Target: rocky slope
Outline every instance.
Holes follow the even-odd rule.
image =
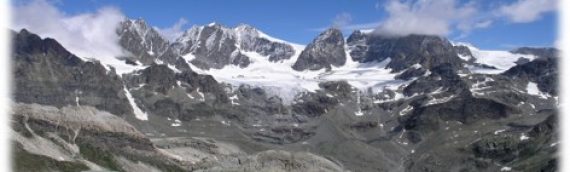
[[[248,25],[228,28],[219,24],[193,27],[173,43],[169,43],[142,20],[127,20],[118,31],[122,47],[132,55],[120,58],[133,67],[126,72],[118,73],[113,66],[97,60],[77,57],[52,39],[40,37],[24,30],[13,33],[15,90],[12,117],[15,166],[16,171],[71,171],[94,170],[137,171],[519,171],[555,171],[557,166],[558,128],[558,56],[555,49],[522,48],[511,52],[481,50],[465,43],[453,43],[444,38],[422,35],[402,37],[384,37],[357,30],[345,41],[339,30],[332,29],[322,32],[309,46],[303,47],[273,38]]]

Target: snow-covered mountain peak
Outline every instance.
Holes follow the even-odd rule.
[[[138,18],[140,19],[127,19],[121,23],[121,25],[124,33],[125,30],[123,29],[127,29],[132,32],[136,32],[139,36],[144,37],[148,34],[156,34],[157,36],[161,36],[155,31],[153,32],[154,29],[147,24],[145,20]]]
[[[209,27],[222,27],[222,25],[216,22],[212,22],[207,25]]]
[[[238,43],[239,41],[240,43],[245,41],[249,42],[254,41],[254,39],[259,37],[260,33],[257,29],[249,25],[245,24],[241,24],[236,27],[233,30],[236,35],[238,39]]]
[[[315,42],[322,41],[326,39],[332,38],[336,38],[339,37],[344,39],[342,35],[342,31],[336,28],[330,28],[326,30],[318,35]]]
[[[258,30],[254,27],[248,24],[242,23],[238,24],[235,28],[234,26],[234,30],[239,31],[237,32],[241,31],[245,31],[248,32],[252,31],[257,32]]]

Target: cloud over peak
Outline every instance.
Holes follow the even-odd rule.
[[[11,29],[19,30],[24,28],[43,37],[50,37],[55,39],[71,52],[80,57],[96,58],[101,60],[123,56],[124,52],[118,43],[119,38],[116,33],[116,29],[121,21],[125,20],[125,16],[117,8],[111,7],[105,7],[93,12],[74,15],[67,15],[45,0],[33,0],[14,7]]]
[[[155,31],[156,30],[165,38],[170,41],[173,41],[182,35],[184,32],[185,27],[188,23],[188,21],[184,18],[180,18],[175,24],[170,27],[165,28],[161,28],[155,27]]]

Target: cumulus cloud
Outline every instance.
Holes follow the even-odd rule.
[[[165,28],[161,28],[155,27],[156,30],[165,38],[171,41],[173,41],[179,37],[184,33],[184,28],[188,23],[188,21],[184,18],[180,18],[173,26]]]
[[[74,15],[68,15],[61,11],[52,4],[44,0],[33,0],[13,7],[13,11],[11,28],[17,31],[24,28],[45,38],[47,37],[54,38],[68,50],[80,57],[96,58],[102,61],[115,60],[115,57],[126,55],[118,43],[119,38],[116,33],[119,23],[126,18],[117,8],[109,7],[105,7],[93,12]]]
[[[409,1],[395,0],[389,0],[384,8],[388,14],[388,17],[374,32],[385,35],[400,36],[404,36],[412,34],[420,34],[446,36],[450,34],[454,29],[458,29],[464,32],[469,32],[473,27],[478,10],[473,3],[459,4],[454,0],[413,0]]]
[[[545,13],[556,10],[557,6],[557,0],[519,0],[511,4],[503,6],[499,8],[499,14],[508,18],[511,22],[518,23],[525,23],[532,22],[541,18],[541,16]]]

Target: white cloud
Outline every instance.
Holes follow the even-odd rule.
[[[419,34],[445,36],[449,35],[456,28],[464,32],[469,32],[473,27],[473,23],[476,22],[475,17],[478,12],[473,3],[461,4],[463,5],[457,4],[455,0],[421,0],[413,1],[391,0],[385,5],[385,9],[389,16],[374,32],[385,35],[400,36],[404,36],[412,34]]]
[[[115,57],[122,56],[125,54],[118,42],[119,38],[116,33],[119,23],[126,18],[118,9],[110,7],[105,7],[100,9],[95,12],[72,15],[67,15],[45,0],[34,0],[23,4],[19,4],[13,8],[12,23],[11,28],[17,31],[24,28],[45,38],[46,37],[54,38],[68,50],[80,57],[96,58],[102,61],[109,60],[115,60]]]
[[[350,13],[343,12],[343,13],[338,14],[332,21],[332,25],[330,26],[317,28],[309,29],[312,31],[316,31],[321,32],[331,27],[334,27],[339,29],[343,31],[350,32],[356,30],[362,30],[373,29],[379,26],[380,22],[359,23],[352,23],[352,17]]]
[[[356,30],[373,29],[377,27],[382,23],[380,22],[371,22],[369,23],[365,23],[353,24],[347,25],[343,27],[343,30],[348,30],[352,31]]]
[[[562,39],[561,38],[557,38],[554,42],[553,45],[554,47],[560,50],[564,49],[561,47],[563,47],[562,44]]]
[[[162,36],[171,41],[172,41],[181,36],[184,32],[184,28],[188,23],[188,21],[184,18],[180,18],[173,26],[166,28],[159,28],[155,27],[155,28]]]
[[[525,23],[532,22],[540,18],[544,13],[556,10],[557,6],[557,0],[519,0],[511,4],[503,6],[499,8],[499,14],[508,18],[511,22],[518,23]]]
[[[357,30],[366,30],[373,29],[377,27],[382,23],[380,22],[372,22],[368,23],[362,23],[348,24],[341,27],[336,27],[339,29],[343,31],[349,32]],[[331,27],[322,27],[318,28],[308,29],[311,31],[316,31],[321,32],[326,30]]]
[[[332,26],[337,28],[341,28],[348,25],[352,22],[352,16],[348,13],[344,12],[340,14],[339,14],[334,18]]]

